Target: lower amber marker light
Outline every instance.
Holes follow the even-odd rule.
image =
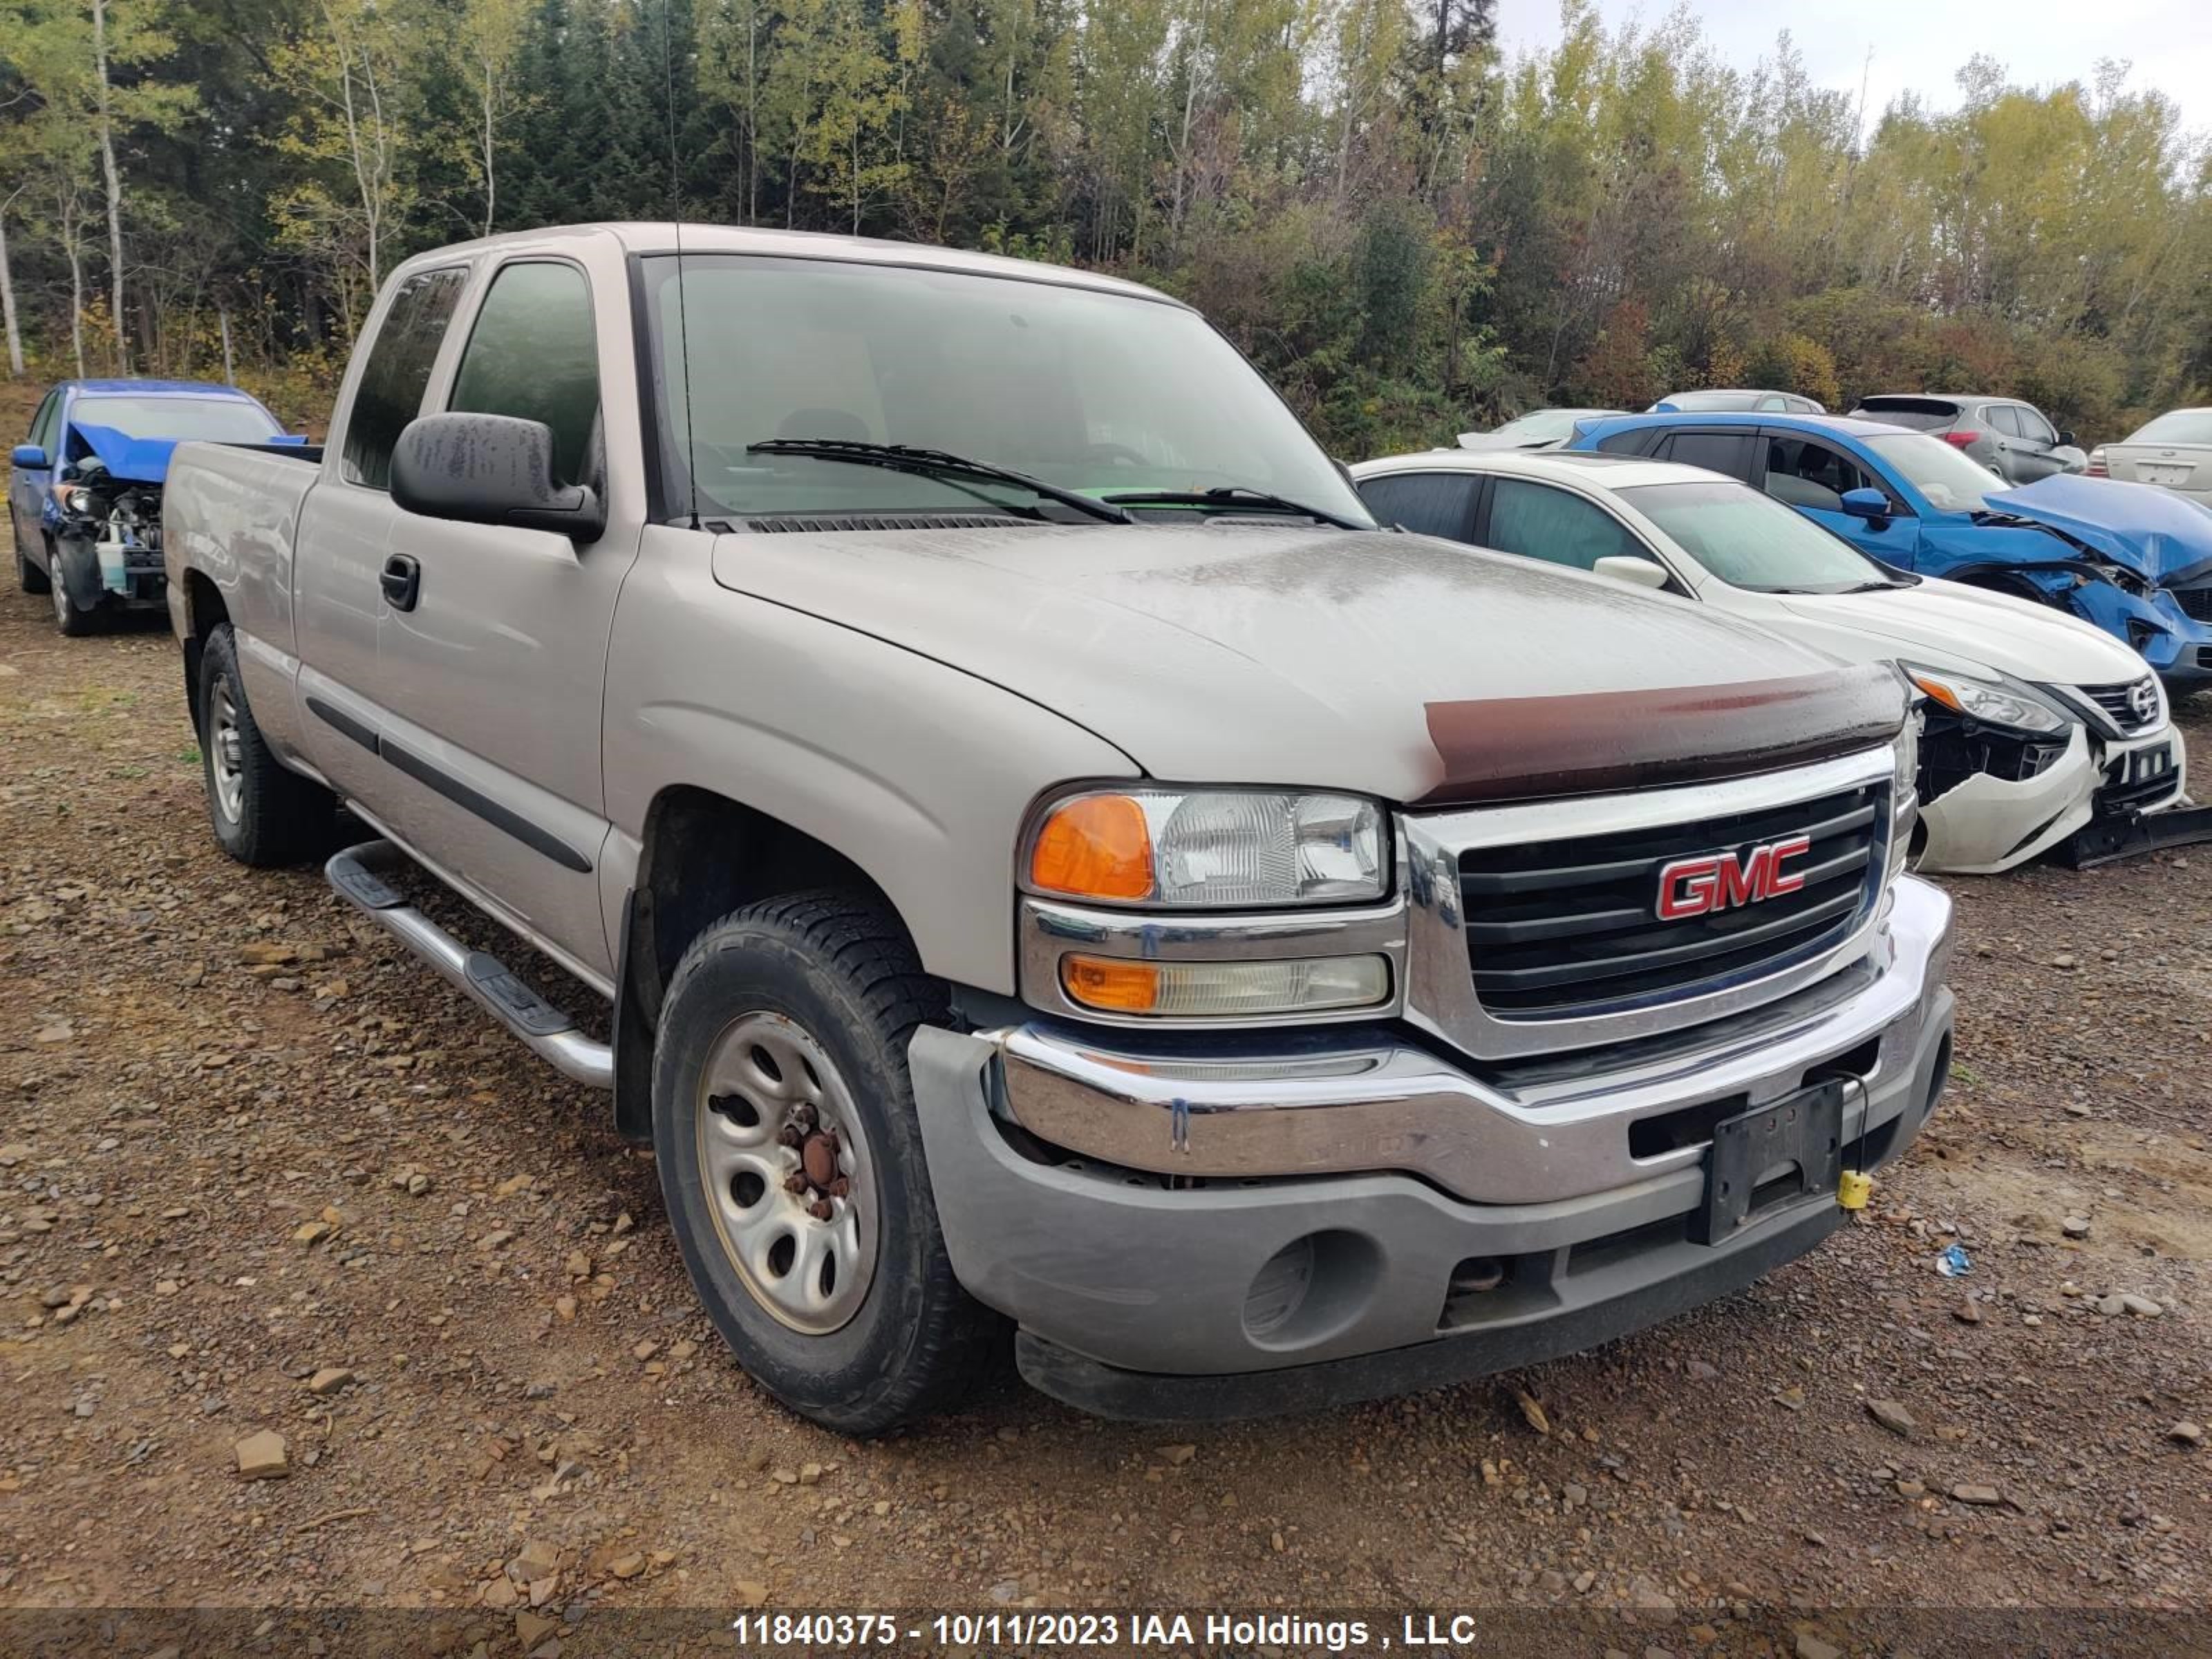
[[[1073,1004],[1101,1012],[1164,1018],[1228,1017],[1339,1011],[1381,1006],[1391,994],[1389,959],[1378,955],[1275,961],[1229,962],[1145,962],[1069,954],[1060,960],[1061,988]]]

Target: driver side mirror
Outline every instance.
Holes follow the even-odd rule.
[[[1593,574],[1628,586],[1653,590],[1665,588],[1670,578],[1667,569],[1654,560],[1636,556],[1611,556],[1598,558],[1592,567]]]
[[[1844,492],[1839,500],[1840,509],[1848,515],[1877,525],[1886,522],[1891,515],[1889,501],[1881,490],[1871,488],[1861,488]]]
[[[13,467],[30,470],[44,470],[49,465],[49,459],[43,447],[35,444],[26,443],[15,446],[11,452],[10,461]]]
[[[2078,447],[2075,433],[2069,429],[2062,429],[2057,433],[2057,447]]]
[[[512,416],[472,413],[444,413],[419,417],[404,428],[392,453],[388,485],[394,502],[405,511],[432,518],[550,531],[583,544],[595,541],[605,532],[607,510],[598,493],[586,485],[559,486],[553,480],[553,436],[545,423]]]

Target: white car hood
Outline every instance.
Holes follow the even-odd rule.
[[[2149,670],[2137,653],[2091,625],[2033,603],[1943,580],[1923,580],[1913,586],[1861,593],[1790,595],[1783,608],[1820,630],[1808,640],[1840,655],[1863,659],[1869,653],[1966,672],[1997,672],[2031,683],[2090,685],[2120,684],[2141,678]]]

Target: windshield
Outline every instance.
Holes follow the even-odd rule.
[[[1488,436],[1528,443],[1565,439],[1571,435],[1577,420],[1598,411],[1582,410],[1560,409],[1534,411],[1495,428]]]
[[[1943,441],[1917,433],[1894,433],[1865,438],[1866,446],[1907,480],[1939,511],[1966,513],[1990,510],[1984,492],[2003,485],[2003,480]]]
[[[281,434],[281,428],[269,414],[256,404],[244,401],[210,398],[104,395],[77,398],[70,406],[69,419],[74,425],[109,427],[131,437],[142,439],[255,443]]]
[[[659,415],[671,500],[688,501],[687,459],[702,511],[750,515],[799,512],[1006,510],[1036,499],[1018,485],[954,476],[920,476],[826,457],[748,453],[748,446],[776,440],[831,439],[942,450],[1093,496],[1241,488],[1288,498],[1364,527],[1374,523],[1356,494],[1259,374],[1199,315],[1174,305],[1086,288],[951,270],[769,257],[690,254],[682,258],[680,316],[673,255],[644,261],[651,343],[665,394]]]
[[[1668,409],[1683,411],[1725,411],[1753,410],[1764,394],[1753,391],[1714,390],[1670,394],[1661,402]]]
[[[1616,493],[1714,575],[1734,587],[1768,592],[1838,592],[1894,583],[1885,569],[1799,512],[1735,481],[1717,480],[1623,488]]]
[[[2212,410],[2177,410],[2155,417],[2124,441],[2133,444],[2212,445]]]

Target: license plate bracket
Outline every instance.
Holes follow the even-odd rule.
[[[1816,1194],[1835,1194],[1841,1175],[1844,1080],[1828,1079],[1717,1124],[1705,1161],[1706,1182],[1704,1200],[1691,1221],[1692,1242],[1711,1245],[1725,1243],[1767,1214]]]
[[[2155,781],[2170,774],[2173,770],[2172,751],[2170,744],[2162,744],[2146,749],[2130,752],[2124,757],[2124,786],[2130,786]]]

